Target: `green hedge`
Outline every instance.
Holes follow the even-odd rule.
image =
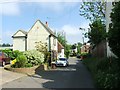
[[[98,88],[110,88],[108,89],[116,88],[120,88],[120,76],[119,78],[120,72],[119,64],[120,60],[119,59],[111,58],[105,58],[101,59],[95,58],[85,58],[87,59],[83,60],[83,62],[91,72],[94,78],[96,84]]]

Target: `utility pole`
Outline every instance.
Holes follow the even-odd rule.
[[[82,31],[82,35],[83,43],[84,45],[84,33]],[[79,28],[79,30],[85,31],[85,29],[83,28]]]

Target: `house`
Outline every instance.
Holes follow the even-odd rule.
[[[90,49],[90,45],[84,44],[86,45],[82,45],[81,48],[81,53],[89,53]]]
[[[13,40],[13,50],[18,50],[23,51],[36,49],[36,42],[42,41],[40,42],[45,43],[47,44],[47,48],[50,53],[51,51],[51,56],[53,57],[57,57],[58,49],[58,41],[56,36],[52,30],[48,27],[48,23],[47,22],[44,24],[39,20],[37,20],[28,32],[27,32],[23,30],[19,30],[12,36]]]
[[[60,57],[64,57],[64,47],[58,40],[58,59]]]

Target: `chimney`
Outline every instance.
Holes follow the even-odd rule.
[[[46,20],[46,26],[48,26],[48,22]]]

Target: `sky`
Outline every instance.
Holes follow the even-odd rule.
[[[65,32],[66,38],[69,44],[72,44],[80,42],[82,43],[83,42],[82,37],[82,33],[84,33],[85,32],[78,29],[81,27],[86,29],[89,28],[89,21],[87,20],[83,17],[79,15],[79,11],[81,2],[75,1],[77,2],[64,1],[54,2],[47,2],[35,0],[31,2],[30,0],[26,2],[24,1],[26,0],[8,0],[8,2],[0,2],[0,25],[1,25],[0,29],[0,33],[1,43],[8,43],[12,44],[13,43],[12,39],[12,35],[16,32],[21,29],[27,31],[29,31],[32,26],[38,19],[42,21],[44,24],[47,20],[48,24],[48,25],[53,31],[60,32]],[[88,41],[87,37],[84,41]]]

